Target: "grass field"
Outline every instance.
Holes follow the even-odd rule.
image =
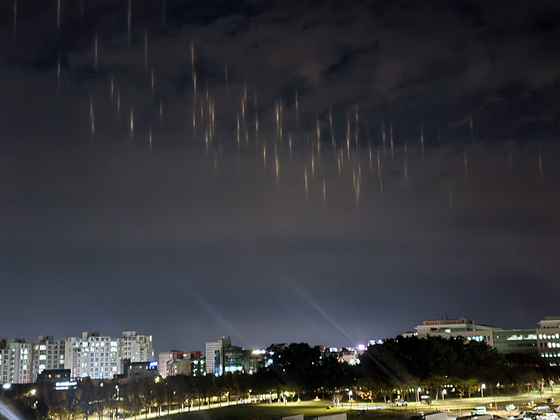
[[[208,410],[194,411],[187,413],[181,413],[171,416],[170,420],[263,420],[280,419],[281,417],[299,414],[303,414],[307,420],[319,416],[346,412],[349,419],[386,419],[386,420],[403,418],[404,413],[390,413],[374,411],[369,412],[340,409],[326,409],[325,403],[304,402],[299,403],[277,404],[257,404],[230,406]],[[410,418],[410,412],[405,416]]]

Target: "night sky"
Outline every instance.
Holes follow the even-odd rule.
[[[330,346],[355,345],[409,331],[426,319],[463,316],[503,328],[534,328],[542,317],[560,314],[560,151],[558,121],[560,110],[560,7],[557,1],[366,1],[59,0],[45,1],[2,0],[0,11],[0,337],[34,339],[37,335],[74,336],[93,329],[116,337],[125,329],[153,335],[157,352],[169,349],[204,350],[204,342],[230,335],[233,343],[247,348],[299,341]]]

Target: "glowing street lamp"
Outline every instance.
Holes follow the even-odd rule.
[[[420,398],[419,397],[419,393],[421,392],[421,388],[419,386],[416,391],[416,399],[418,404]]]
[[[5,391],[10,389],[11,387],[11,383],[4,383],[2,386],[2,396],[4,396]]]
[[[441,393],[442,399],[442,406],[445,411],[445,406],[444,406],[445,404],[444,397],[447,393],[447,390],[445,389],[443,389]]]
[[[486,385],[483,383],[481,386],[481,396],[483,399],[484,395],[484,389],[486,389]]]

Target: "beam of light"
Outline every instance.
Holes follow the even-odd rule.
[[[191,41],[191,73],[193,76],[194,79],[195,69],[195,60],[194,45],[194,41]]]
[[[244,130],[245,128],[245,104],[246,98],[244,93],[241,99],[241,120]]]
[[[323,192],[323,200],[325,204],[326,202],[326,182],[324,178],[323,180],[322,188]]]
[[[196,72],[193,72],[192,76],[193,78],[193,104],[196,104],[197,92],[197,81]]]
[[[152,66],[151,71],[151,89],[152,97],[154,96],[155,90],[155,82],[154,69]]]
[[[12,408],[7,405],[2,401],[0,401],[0,415],[8,420],[22,420],[22,419]]]
[[[277,185],[279,181],[279,177],[280,165],[277,153],[276,151],[275,162],[275,164],[276,180]]]
[[[276,126],[276,133],[278,136],[279,132],[279,107],[278,102],[277,100],[275,104],[275,108]]]
[[[130,49],[131,35],[131,26],[132,6],[132,0],[128,0],[127,20],[127,43],[128,49]]]
[[[132,140],[134,137],[134,113],[133,108],[131,105],[130,118],[130,134]]]
[[[150,125],[149,130],[149,150],[151,154],[152,148],[152,144],[153,140],[152,135],[152,128]]]
[[[94,69],[97,70],[98,64],[98,38],[96,33],[94,36]]]
[[[304,185],[305,189],[306,199],[309,199],[308,179],[307,173],[307,169],[305,166],[304,171]]]
[[[373,172],[373,168],[372,153],[372,147],[370,142],[368,149],[369,149],[369,160],[370,172]]]
[[[239,112],[237,115],[237,141],[238,151],[240,147],[240,121]]]
[[[61,0],[57,0],[57,29],[61,28],[60,27],[60,20],[61,4]]]
[[[314,310],[320,315],[328,322],[338,330],[351,342],[356,342],[355,338],[351,337],[346,330],[341,327],[319,304],[292,283],[288,283],[288,287],[299,297],[308,304],[308,306]]]
[[[247,343],[246,339],[242,336],[232,324],[228,322],[226,317],[221,314],[217,309],[196,292],[197,287],[185,280],[174,280],[178,290],[183,292],[187,296],[195,302],[209,314],[213,317],[229,331],[238,338],[239,338],[243,345]],[[170,273],[170,276],[177,277],[180,275],[177,274]],[[168,268],[168,271],[173,270],[172,268]]]
[[[317,146],[319,152],[320,150],[321,132],[320,129],[320,120],[321,119],[317,118],[316,125],[316,130]]]
[[[263,142],[263,161],[264,169],[266,169],[266,143]]]
[[[314,179],[315,175],[315,163],[314,154],[312,150],[311,157],[311,166],[312,176]]]
[[[291,161],[292,155],[292,137],[291,132],[288,133],[289,147],[289,157]]]
[[[346,138],[347,152],[349,157],[350,143],[350,134],[351,130],[350,125],[350,120],[348,112],[347,115],[347,123]]]
[[[110,79],[110,96],[111,102],[113,102],[114,94],[114,76],[115,75],[111,74]]]
[[[163,117],[163,101],[161,97],[160,99],[159,110],[159,114],[160,122],[161,124]]]

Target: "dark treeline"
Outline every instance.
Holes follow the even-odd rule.
[[[449,390],[449,397],[469,397],[480,392],[481,383],[485,384],[485,395],[505,394],[533,390],[541,390],[552,381],[556,382],[559,375],[558,368],[551,368],[544,359],[520,354],[501,354],[482,342],[432,337],[424,339],[398,337],[368,348],[359,358],[359,364],[340,363],[335,356],[324,356],[320,349],[304,343],[292,343],[273,354],[273,363],[251,375],[239,373],[215,377],[211,375],[194,377],[180,375],[163,379],[150,377],[134,379],[94,380],[87,378],[79,381],[76,388],[65,391],[58,391],[48,384],[31,385],[8,395],[13,405],[28,418],[71,418],[76,415],[101,417],[110,413],[115,417],[141,416],[149,412],[159,413],[177,409],[191,410],[207,404],[219,404],[235,401],[271,401],[278,398],[309,399],[317,397],[338,400],[351,389],[355,397],[367,401],[387,401],[397,395],[412,401],[419,398],[420,393],[437,399],[444,388]]]

